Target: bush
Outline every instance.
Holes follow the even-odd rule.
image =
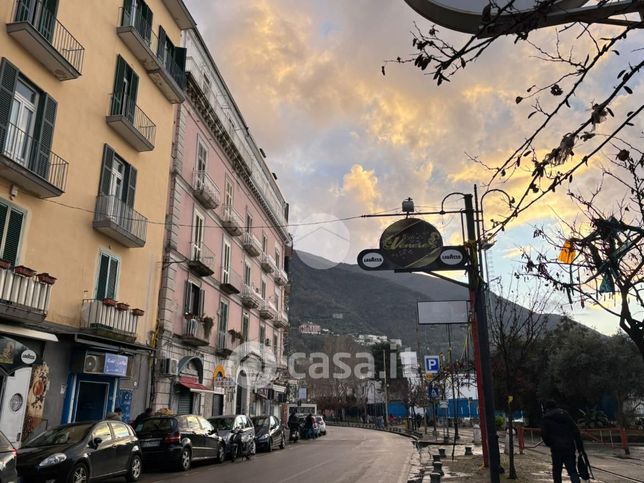
[[[503,416],[498,416],[498,414],[495,418],[495,421],[497,429],[503,429],[505,426],[505,417]]]

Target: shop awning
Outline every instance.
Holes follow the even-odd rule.
[[[193,392],[200,393],[223,394],[223,390],[213,390],[208,388],[202,384],[187,378],[180,377],[177,383]]]
[[[0,323],[0,333],[9,334],[24,337],[40,340],[47,341],[58,342],[58,338],[53,334],[46,332],[31,329],[19,326],[9,325]]]

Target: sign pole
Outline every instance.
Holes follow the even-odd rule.
[[[388,403],[389,399],[388,397],[387,376],[386,353],[387,352],[383,349],[383,361],[384,379],[384,383],[385,405],[385,422],[384,420],[385,427],[389,427],[389,418]]]
[[[500,483],[500,458],[496,428],[492,377],[490,361],[487,315],[485,304],[485,296],[480,275],[473,203],[473,194],[464,195],[467,230],[467,244],[470,250],[470,264],[468,275],[471,297],[475,311],[472,321],[472,332],[475,355],[475,364],[477,375],[477,387],[479,399],[479,408],[482,438],[484,453],[487,445],[487,457],[483,457],[490,467],[490,483]]]

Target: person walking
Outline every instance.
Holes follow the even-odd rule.
[[[558,407],[554,401],[545,401],[544,408],[545,413],[542,419],[541,428],[543,442],[551,449],[552,469],[553,483],[562,483],[562,471],[564,465],[570,478],[571,483],[580,483],[580,479],[576,467],[576,451],[583,452],[583,445],[579,430],[572,418],[566,411]]]
[[[153,413],[153,409],[149,407],[147,408],[146,408],[144,412],[141,413],[137,416],[132,424],[133,427],[136,427],[138,423],[143,421],[143,420],[147,418],[152,417]]]

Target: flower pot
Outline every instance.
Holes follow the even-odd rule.
[[[117,304],[116,300],[115,300],[111,298],[106,298],[102,301],[104,305],[113,307]]]
[[[34,270],[25,266],[19,265],[21,266],[16,266],[14,269],[14,273],[27,277],[32,277],[38,273]]]
[[[132,314],[135,316],[143,316],[144,314],[144,310],[137,308],[133,309],[132,310]]]
[[[120,311],[124,311],[129,310],[129,305],[125,303],[117,303],[116,308]]]
[[[4,269],[8,269],[11,268],[12,264],[8,260],[0,259],[0,268]]]
[[[39,281],[48,285],[53,285],[56,281],[57,279],[47,273],[41,273],[37,275]]]

